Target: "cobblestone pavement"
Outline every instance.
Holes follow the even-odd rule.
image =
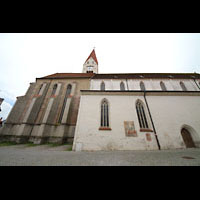
[[[0,146],[0,165],[3,166],[200,166],[200,149],[195,148],[185,149],[168,150],[154,151],[107,151],[85,152],[80,152],[68,151],[69,146],[65,145],[54,147],[47,145],[43,145],[35,146],[31,147],[26,145],[14,145],[10,146]]]

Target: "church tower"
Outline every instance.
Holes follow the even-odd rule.
[[[93,50],[89,56],[86,60],[84,64],[83,65],[83,69],[82,73],[98,73],[98,62],[96,56],[94,48]]]

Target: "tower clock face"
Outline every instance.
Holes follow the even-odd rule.
[[[93,70],[93,66],[88,66],[88,71],[92,71]]]

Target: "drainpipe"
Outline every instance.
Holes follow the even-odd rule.
[[[144,89],[144,97],[147,108],[150,118],[154,132],[158,147],[159,150],[161,150],[160,143],[159,142],[155,128],[151,114],[148,104],[146,97],[146,92]]]

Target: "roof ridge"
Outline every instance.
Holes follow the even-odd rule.
[[[193,73],[169,73],[165,72],[167,73],[99,73],[95,75],[115,75],[120,74],[118,75],[131,74],[166,74],[164,75],[169,74],[191,74],[189,75],[194,74],[200,74],[200,73],[195,73],[197,72]]]

